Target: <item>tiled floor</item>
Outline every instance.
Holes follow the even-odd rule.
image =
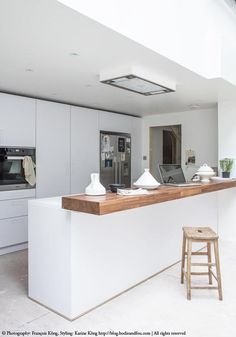
[[[179,279],[179,264],[178,264],[137,287],[75,321],[70,322],[39,305],[27,298],[27,251],[23,251],[0,256],[0,335],[2,330],[27,331],[88,331],[160,331],[175,331],[186,332],[187,336],[215,337],[236,336],[236,243],[221,242],[220,250],[223,280],[223,291],[224,299],[221,303],[218,299],[216,291],[194,290],[191,301],[187,301],[185,287],[180,284]],[[200,282],[205,281],[202,276]]]

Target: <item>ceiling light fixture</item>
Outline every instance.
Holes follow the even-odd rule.
[[[174,92],[176,88],[174,81],[168,81],[155,75],[153,72],[149,72],[136,66],[135,67],[123,69],[120,71],[110,73],[100,74],[100,82],[116,87],[127,90],[147,96],[161,94],[165,93]]]
[[[200,108],[200,104],[191,104],[187,106],[191,109],[196,109]]]

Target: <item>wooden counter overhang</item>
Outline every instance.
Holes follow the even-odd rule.
[[[183,198],[216,191],[236,187],[236,180],[206,183],[197,186],[185,187],[161,186],[155,190],[149,191],[149,195],[129,196],[122,196],[109,192],[103,196],[87,196],[84,194],[62,197],[62,208],[69,210],[88,213],[96,215],[103,215],[111,213],[154,204]]]

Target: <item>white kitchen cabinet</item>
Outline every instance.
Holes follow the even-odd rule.
[[[89,109],[80,107],[73,107],[72,105],[71,110],[71,193],[83,193],[86,187],[90,182],[90,174],[93,173],[99,172],[99,123],[98,125],[99,112],[93,109]]]
[[[99,127],[101,131],[107,131],[118,132],[131,133],[132,127],[132,119],[135,118],[130,116],[119,114],[102,111],[100,111],[99,114]]]
[[[35,190],[34,188],[30,188],[28,189],[23,189],[4,191],[0,191],[0,203],[4,200],[11,200],[22,199],[26,199],[35,198],[36,195]]]
[[[17,217],[20,216],[27,216],[28,214],[28,199],[24,198],[26,199],[20,199],[8,200],[0,201],[0,219]]]
[[[45,101],[41,100],[37,100],[36,121],[36,168],[37,172],[36,193],[36,198],[64,195],[70,193],[70,106],[63,104]]]
[[[19,96],[0,93],[0,146],[35,147],[35,99],[28,98]]]
[[[21,190],[1,191],[0,194],[0,255],[27,248],[26,247],[28,228],[27,224],[28,220],[28,200],[35,198],[35,189],[25,189]]]
[[[0,220],[0,230],[1,234],[0,239],[0,248],[8,247],[14,245],[21,244],[27,242],[28,238],[28,218],[27,216],[23,216],[21,217],[12,218],[4,219]],[[1,255],[1,250],[0,253]]]

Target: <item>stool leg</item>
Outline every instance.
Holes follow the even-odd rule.
[[[217,239],[215,240],[214,241],[214,249],[215,255],[216,269],[218,284],[219,300],[223,300],[222,291],[221,275],[220,268],[219,254],[218,239]]]
[[[190,300],[191,300],[191,261],[192,245],[192,241],[193,240],[189,239],[187,241],[187,299]]]
[[[185,262],[185,258],[186,244],[186,240],[184,232],[183,231],[183,236],[182,249],[182,253],[181,268],[181,284],[185,283],[184,282],[184,278]]]
[[[213,262],[212,261],[211,254],[211,243],[209,242],[208,241],[207,246],[208,262],[209,263]],[[212,277],[211,270],[211,266],[208,267],[209,279],[209,284],[212,285]]]

